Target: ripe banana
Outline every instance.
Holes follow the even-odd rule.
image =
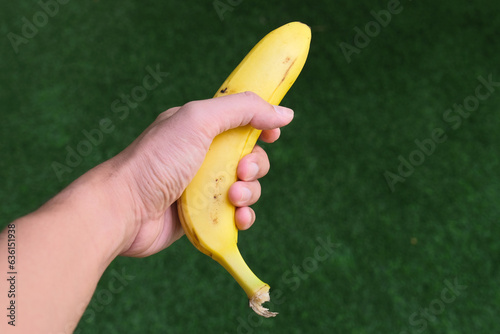
[[[269,291],[270,287],[256,276],[244,261],[237,247],[237,237],[238,231],[235,224],[235,208],[228,200],[228,189],[237,179],[236,173],[237,165],[241,158],[252,151],[259,137],[261,131],[248,125],[226,131],[215,137],[201,167],[178,201],[178,210],[181,223],[188,238],[198,250],[211,257],[218,262],[229,272],[245,291],[249,299],[249,305],[258,314],[265,317],[272,317],[277,315],[261,305],[270,300]],[[214,96],[217,97],[247,91],[253,91],[271,104],[278,105],[297,78],[305,63],[309,49],[311,34],[309,27],[299,22],[291,22],[269,33],[251,50],[225,81]]]

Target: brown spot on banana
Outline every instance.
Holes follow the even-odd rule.
[[[284,82],[287,77],[290,70],[293,66],[296,60],[295,58],[288,68],[282,78],[280,82],[280,84]],[[288,58],[287,56],[288,61],[287,59],[285,63],[284,61],[284,64],[290,60],[289,56]]]

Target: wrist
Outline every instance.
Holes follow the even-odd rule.
[[[130,190],[127,186],[124,167],[122,168],[111,159],[95,167],[77,179],[39,209],[36,213],[41,214],[47,213],[52,216],[68,220],[81,233],[81,237],[90,241],[95,250],[102,256],[102,265],[107,266],[117,256],[129,247],[135,231],[134,219],[135,215],[135,208]]]

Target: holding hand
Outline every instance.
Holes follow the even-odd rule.
[[[249,124],[258,129],[262,129],[261,139],[269,143],[279,139],[280,127],[290,123],[294,113],[289,109],[270,105],[255,94],[249,92],[200,101],[196,101],[164,112],[128,147],[116,156],[87,172],[34,212],[18,219],[9,225],[22,247],[15,251],[20,260],[16,264],[16,269],[22,276],[22,291],[15,299],[22,308],[24,322],[18,322],[15,329],[24,333],[66,333],[74,330],[94,292],[99,279],[109,264],[119,255],[142,257],[153,254],[167,247],[184,234],[177,215],[176,201],[199,169],[214,137],[226,130]],[[247,229],[256,220],[253,211],[249,206],[256,202],[261,194],[258,179],[269,171],[269,162],[266,153],[258,146],[242,159],[237,168],[238,181],[231,186],[228,197],[237,208],[235,218],[238,229]],[[7,250],[7,229],[0,233],[0,250]],[[1,280],[0,291],[7,291],[8,280]],[[10,304],[5,293],[0,298],[0,305]],[[7,333],[7,322],[1,321],[0,332]],[[54,285],[54,277],[57,278],[57,289],[47,289]]]
[[[125,196],[122,202],[134,207],[134,213],[128,213],[128,219],[132,218],[135,229],[129,239],[130,244],[121,255],[130,256],[146,256],[162,250],[183,235],[182,227],[177,216],[177,209],[175,203],[191,180],[200,166],[214,137],[225,130],[247,124],[263,130],[260,139],[268,143],[273,142],[279,138],[280,128],[292,121],[293,113],[289,108],[272,106],[252,93],[243,93],[202,101],[190,102],[182,107],[172,108],[161,114],[153,124],[145,130],[143,134],[124,151],[115,158],[123,167],[125,177],[120,180],[124,188],[129,189],[130,197]],[[233,184],[229,191],[229,199],[236,207],[236,224],[239,229],[248,229],[255,221],[255,212],[249,207],[259,199],[261,191],[258,179],[267,174],[270,166],[268,158],[264,150],[257,145],[252,152],[243,158],[238,165],[237,174],[240,181]]]

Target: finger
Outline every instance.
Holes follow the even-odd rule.
[[[229,189],[228,194],[229,199],[232,204],[237,207],[242,207],[251,205],[257,202],[260,197],[261,193],[261,187],[259,181],[244,182],[246,181],[238,181],[233,183]]]
[[[214,98],[207,100],[190,102],[183,106],[183,116],[189,118],[189,122],[196,124],[199,130],[204,132],[213,137],[227,130],[241,126],[250,125],[257,129],[264,130],[273,129],[287,125],[293,118],[293,111],[285,107],[271,105],[256,94],[252,92],[245,92]]]
[[[280,128],[274,128],[276,129],[264,130],[263,130],[259,138],[261,140],[267,143],[272,143],[279,139],[281,131],[280,132]]]
[[[236,208],[235,214],[235,218],[236,226],[239,230],[246,230],[250,228],[253,224],[254,223],[256,218],[255,213],[253,209],[249,207],[239,207],[241,208]]]
[[[269,159],[267,153],[258,145],[254,147],[252,152],[242,158],[239,163],[237,169],[237,176],[240,180],[245,181],[253,181],[266,175],[270,168],[270,164]]]

